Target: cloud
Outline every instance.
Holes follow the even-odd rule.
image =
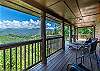
[[[52,24],[48,23],[45,25],[50,27],[51,25]]]
[[[33,21],[35,20],[30,19],[29,21],[24,21],[12,20],[13,21],[6,20],[0,21],[0,28],[4,29],[9,28],[26,28],[30,29],[35,28],[40,28],[41,21],[39,20]],[[51,29],[52,31],[55,27],[54,26],[53,27],[51,23],[47,23],[46,25],[46,29]],[[54,24],[55,24],[55,23],[54,22]]]
[[[31,19],[28,21],[19,21],[15,20],[11,21],[7,20],[0,21],[0,28],[4,29],[9,28],[30,28],[28,29],[33,28],[40,28],[40,21],[39,20],[35,21]]]
[[[56,28],[50,27],[45,28],[47,29],[54,30]]]

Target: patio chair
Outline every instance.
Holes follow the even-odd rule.
[[[90,56],[89,57],[91,65],[91,70],[93,71],[93,68],[91,58],[91,54],[95,54],[96,60],[98,65],[98,60],[96,52],[97,43],[97,39],[93,39],[91,43],[90,42],[90,47],[88,53],[84,54],[83,51],[84,53],[84,48],[81,55],[82,56],[76,57],[76,62],[77,64],[77,59],[81,58],[81,61],[82,59],[84,64],[84,57]]]
[[[96,53],[97,39],[93,39],[90,44],[90,48],[88,53],[87,54],[83,54],[80,56],[76,58],[76,64],[68,64],[67,67],[67,71],[93,71],[92,61],[91,60],[91,56],[89,55],[94,54],[95,54],[97,62],[98,64],[98,61]],[[89,56],[89,58],[91,66],[91,70],[89,70],[89,69],[85,67],[84,62],[84,57],[87,56],[85,57]],[[81,58],[81,63],[78,64],[77,61],[79,59]]]
[[[96,43],[95,45],[96,45],[95,48],[96,48],[97,45],[97,41],[98,39],[97,38],[92,38],[93,39],[89,38],[89,40],[88,40],[83,44],[83,49],[82,50],[84,50],[84,52],[83,53],[87,53],[87,52],[89,53],[90,52],[92,51],[92,47],[91,46],[92,46],[92,44],[90,44],[94,42]],[[94,44],[93,45],[94,45]],[[94,46],[93,46],[94,47]],[[96,50],[96,49],[95,49]],[[90,50],[90,51],[89,51]]]
[[[85,44],[83,44],[85,48],[88,48],[90,44],[92,41],[92,39],[90,38],[83,43]]]

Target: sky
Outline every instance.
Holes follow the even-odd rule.
[[[38,16],[32,16],[28,14],[23,13],[9,8],[2,6],[0,6],[0,28],[4,29],[9,28],[29,28],[27,29],[36,28],[40,28],[40,23],[41,23]],[[47,21],[46,24],[47,29],[54,29],[54,28],[56,24],[55,22]]]

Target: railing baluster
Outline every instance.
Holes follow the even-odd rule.
[[[41,46],[41,44],[40,46],[41,42],[39,42],[39,60],[41,60],[40,52]]]
[[[33,63],[33,43],[32,45],[32,65]]]
[[[51,53],[52,55],[52,40],[50,40],[50,42],[51,48],[50,46]]]
[[[38,56],[37,54],[38,58],[38,62],[39,60],[39,43],[37,43],[37,52]]]
[[[25,44],[24,51],[24,69],[26,69],[26,46]]]
[[[54,42],[53,45],[53,52],[55,52],[55,39],[52,41]]]
[[[55,42],[53,41],[56,39],[53,39],[52,42],[52,53],[54,53],[54,46]]]
[[[51,55],[51,40],[49,40],[50,42],[49,47],[50,53]]]
[[[16,71],[17,71],[17,46],[16,48]]]
[[[35,44],[35,64],[36,62],[36,42]]]
[[[47,57],[49,52],[48,51],[48,39],[47,42]]]
[[[57,39],[55,39],[56,43],[55,42],[56,48],[57,51],[58,49],[57,44],[57,42],[58,44]]]
[[[57,46],[57,51],[59,49],[58,44],[59,46],[59,42],[57,38],[56,41],[58,41]]]
[[[20,71],[22,71],[22,46],[20,46]]]
[[[30,45],[28,45],[28,66],[30,66]]]
[[[10,71],[12,71],[12,48],[10,48]]]
[[[49,43],[49,48],[48,46],[49,52],[49,56],[50,54],[50,49],[51,47],[50,40],[48,41]]]
[[[4,62],[4,71],[6,71],[6,56],[5,49],[3,50]]]

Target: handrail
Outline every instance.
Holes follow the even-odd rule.
[[[12,48],[20,46],[26,45],[38,42],[41,42],[43,40],[41,39],[37,40],[35,40],[25,41],[12,43],[4,44],[0,44],[0,50],[2,50]],[[45,40],[50,40],[60,38],[62,38],[62,36],[55,36],[53,37],[48,38]]]
[[[41,39],[37,40],[33,40],[20,42],[11,43],[5,44],[0,44],[0,50],[9,49],[7,48],[12,48],[20,46],[26,45],[38,42],[41,42],[43,40]]]
[[[62,36],[53,36],[55,37],[48,38],[45,40],[50,40],[60,38],[64,37]]]

